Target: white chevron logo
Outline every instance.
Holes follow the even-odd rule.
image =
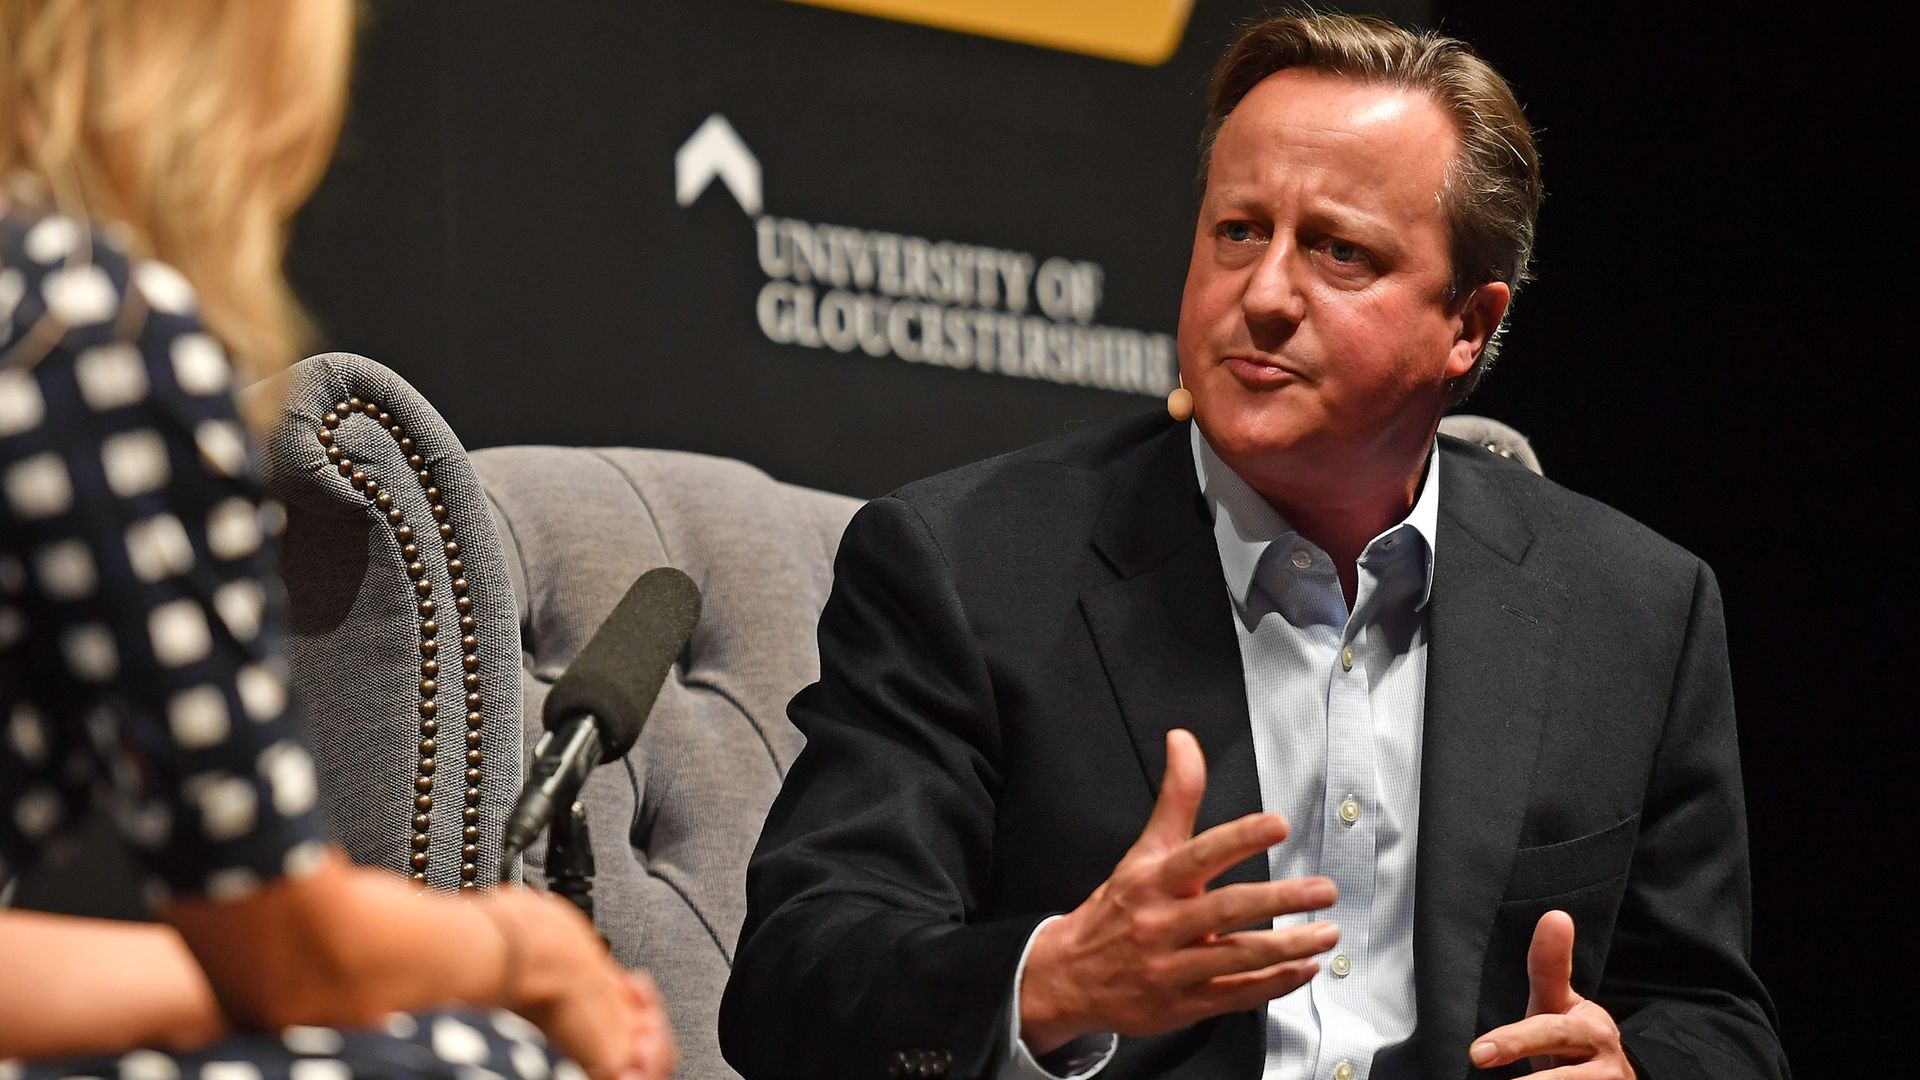
[[[676,201],[681,207],[690,206],[718,177],[746,213],[757,216],[762,208],[762,176],[760,163],[724,116],[716,113],[708,117],[675,154]]]

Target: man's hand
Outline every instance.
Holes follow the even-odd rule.
[[[1536,1074],[1560,1080],[1635,1080],[1636,1074],[1622,1048],[1616,1024],[1603,1007],[1578,995],[1571,987],[1575,924],[1568,913],[1556,910],[1541,916],[1528,953],[1530,993],[1526,1019],[1488,1032],[1474,1042],[1469,1055],[1476,1066],[1488,1068],[1531,1057]]]
[[[1208,892],[1207,883],[1233,865],[1286,839],[1286,821],[1272,813],[1251,814],[1192,836],[1192,829],[1205,786],[1205,759],[1192,733],[1175,729],[1167,737],[1167,768],[1156,804],[1145,829],[1108,878],[1077,909],[1041,930],[1029,953],[1020,988],[1021,1033],[1030,1051],[1043,1054],[1091,1031],[1143,1036],[1175,1029],[1215,1015],[1258,1007],[1307,983],[1319,969],[1312,956],[1335,945],[1339,931],[1329,922],[1316,922],[1284,929],[1229,931],[1276,916],[1328,907],[1337,897],[1333,883],[1323,877],[1235,884]]]

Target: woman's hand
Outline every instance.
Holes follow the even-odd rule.
[[[520,888],[505,888],[475,903],[496,905],[494,916],[505,932],[518,936],[509,961],[520,968],[505,973],[505,1006],[538,1025],[561,1051],[583,1067],[593,1080],[662,1080],[672,1072],[678,1057],[662,998],[648,976],[620,968],[592,926],[577,909],[560,897]]]
[[[470,898],[422,891],[388,871],[354,867],[335,851],[307,877],[280,880],[241,901],[178,901],[164,910],[204,968],[213,991],[237,1026],[270,1031],[293,1023],[372,1027],[390,1012],[439,1007],[455,1001],[511,1009],[540,1027],[560,1051],[584,1066],[592,1080],[657,1080],[669,1074],[677,1055],[658,991],[620,967],[586,917],[560,897],[512,885]]]

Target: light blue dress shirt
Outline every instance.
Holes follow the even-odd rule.
[[[1412,934],[1426,656],[1425,607],[1430,593],[1439,492],[1438,457],[1432,454],[1412,511],[1365,546],[1358,560],[1355,604],[1349,611],[1330,557],[1293,528],[1217,456],[1195,426],[1191,439],[1200,486],[1212,515],[1228,596],[1222,615],[1233,620],[1242,659],[1263,809],[1285,815],[1292,828],[1290,839],[1268,852],[1271,879],[1324,875],[1338,886],[1339,898],[1332,910],[1281,917],[1276,927],[1330,918],[1342,937],[1309,985],[1268,1003],[1264,1080],[1399,1080],[1419,1076],[1412,1040],[1416,1024]],[[1118,1040],[1095,1035],[1064,1048],[1072,1077],[1092,1076],[1110,1060]],[[1015,1038],[1000,1078],[1051,1076]],[[1018,1032],[1018,989],[1024,954],[1014,984],[1014,1031]]]
[[[1276,927],[1328,918],[1341,928],[1341,940],[1308,987],[1268,1003],[1265,1080],[1388,1080],[1418,1075],[1410,1044],[1416,1023],[1413,962],[1414,880],[1426,666],[1425,606],[1430,592],[1440,479],[1435,454],[1408,517],[1371,540],[1358,558],[1355,603],[1349,612],[1331,557],[1291,528],[1274,509],[1219,459],[1195,427],[1193,445],[1201,487],[1211,511],[1242,658],[1263,808],[1283,814],[1293,828],[1289,840],[1268,852],[1271,879],[1325,875],[1337,885],[1340,897],[1331,911],[1282,917]]]

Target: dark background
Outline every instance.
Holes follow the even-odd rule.
[[[746,317],[757,284],[743,215],[717,187],[687,211],[672,206],[667,155],[709,112],[724,112],[763,162],[768,212],[1096,260],[1109,271],[1101,322],[1172,331],[1189,240],[1194,135],[1204,112],[1204,73],[1256,2],[1200,1],[1178,54],[1151,70],[762,0],[473,17],[449,5],[383,6],[367,37],[354,126],[335,173],[301,226],[295,268],[334,345],[380,357],[417,383],[472,445],[534,441],[664,445],[740,456],[793,481],[871,495],[918,475],[1042,437],[1069,423],[1154,407],[1147,398],[771,346]],[[1912,282],[1904,152],[1913,127],[1892,28],[1844,5],[1791,20],[1755,17],[1747,4],[1611,5],[1437,0],[1393,5],[1389,13],[1466,37],[1513,81],[1539,132],[1548,184],[1534,284],[1519,295],[1502,364],[1469,407],[1528,431],[1555,479],[1625,510],[1708,559],[1721,576],[1741,719],[1754,864],[1756,965],[1774,992],[1790,1057],[1803,1077],[1888,1064],[1917,950],[1904,922],[1911,722],[1894,687],[1910,639],[1896,613],[1911,603],[1905,391],[1914,349],[1894,345]]]
[[[1549,193],[1540,228],[1538,282],[1517,300],[1509,352],[1469,407],[1510,421],[1536,438],[1549,476],[1624,510],[1701,555],[1717,570],[1725,599],[1747,782],[1756,898],[1755,963],[1775,995],[1789,1057],[1802,1077],[1841,1075],[1850,1064],[1891,1076],[1919,950],[1909,923],[1910,787],[1916,744],[1898,681],[1910,681],[1912,574],[1906,556],[1914,440],[1908,395],[1913,335],[1894,331],[1911,317],[1910,99],[1891,28],[1836,4],[1831,26],[1751,17],[1744,6],[1618,8],[1462,1],[1443,5],[1444,27],[1474,42],[1515,84],[1541,136]]]
[[[751,318],[759,283],[749,220],[717,185],[687,210],[673,205],[671,153],[710,113],[723,112],[762,161],[768,213],[1102,262],[1109,276],[1099,322],[1171,333],[1189,239],[1194,138],[1204,111],[1204,73],[1254,1],[1201,0],[1174,60],[1149,69],[766,0],[640,4],[372,4],[347,136],[334,170],[296,229],[293,272],[331,347],[373,355],[416,383],[471,447],[526,442],[665,446],[743,457],[784,479],[870,496],[920,474],[1040,438],[1072,423],[1157,407],[1149,398],[769,344]],[[1708,559],[1726,598],[1749,799],[1756,896],[1755,953],[1799,1076],[1889,1071],[1919,953],[1905,923],[1912,723],[1897,692],[1911,600],[1907,405],[1911,256],[1906,149],[1914,123],[1892,29],[1844,5],[1774,21],[1736,4],[1646,6],[1407,0],[1389,11],[1467,38],[1513,81],[1539,133],[1548,183],[1535,282],[1518,297],[1503,362],[1469,406],[1529,432],[1553,478],[1625,510]]]

